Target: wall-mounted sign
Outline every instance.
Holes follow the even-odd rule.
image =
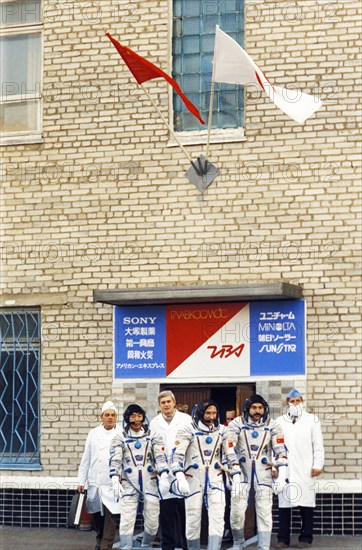
[[[114,344],[114,375],[116,379],[154,378],[167,379],[173,382],[200,381],[238,381],[249,378],[293,377],[305,375],[306,346],[305,341],[305,302],[301,300],[282,300],[244,303],[238,302],[206,304],[183,304],[155,306],[115,306]]]

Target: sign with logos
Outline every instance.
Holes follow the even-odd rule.
[[[304,300],[282,300],[276,301],[214,303],[137,306],[116,306],[114,320],[114,375],[115,379],[156,378],[179,382],[193,381],[238,382],[252,378],[295,377],[306,375],[305,304]]]

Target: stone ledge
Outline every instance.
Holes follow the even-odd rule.
[[[20,294],[2,294],[0,297],[0,307],[31,307],[51,305],[64,305],[68,303],[68,294],[64,292],[52,293],[42,293]]]
[[[240,301],[285,299],[301,299],[303,294],[301,286],[283,282],[274,282],[270,283],[252,283],[237,285],[184,286],[143,288],[138,288],[103,290],[93,290],[93,301],[114,305],[159,304],[169,304],[184,303]]]

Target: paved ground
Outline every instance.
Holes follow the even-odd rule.
[[[0,550],[94,550],[95,544],[95,536],[94,531],[81,531],[73,529],[41,528],[30,528],[0,527]],[[316,537],[312,548],[320,550],[335,550],[339,549],[348,550],[362,550],[362,537],[326,536],[324,537]],[[248,550],[255,550],[256,544],[248,546]],[[292,541],[291,549],[297,543]],[[273,537],[272,549],[275,541]],[[229,543],[225,548],[230,547]]]

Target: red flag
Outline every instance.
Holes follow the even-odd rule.
[[[173,88],[183,101],[187,109],[203,124],[205,124],[197,108],[187,97],[182,91],[178,83],[167,74],[155,65],[120,43],[116,40],[108,33],[106,33],[107,36],[113,44],[124,61],[135,78],[138,83],[141,84],[146,81],[158,78],[164,78]]]

